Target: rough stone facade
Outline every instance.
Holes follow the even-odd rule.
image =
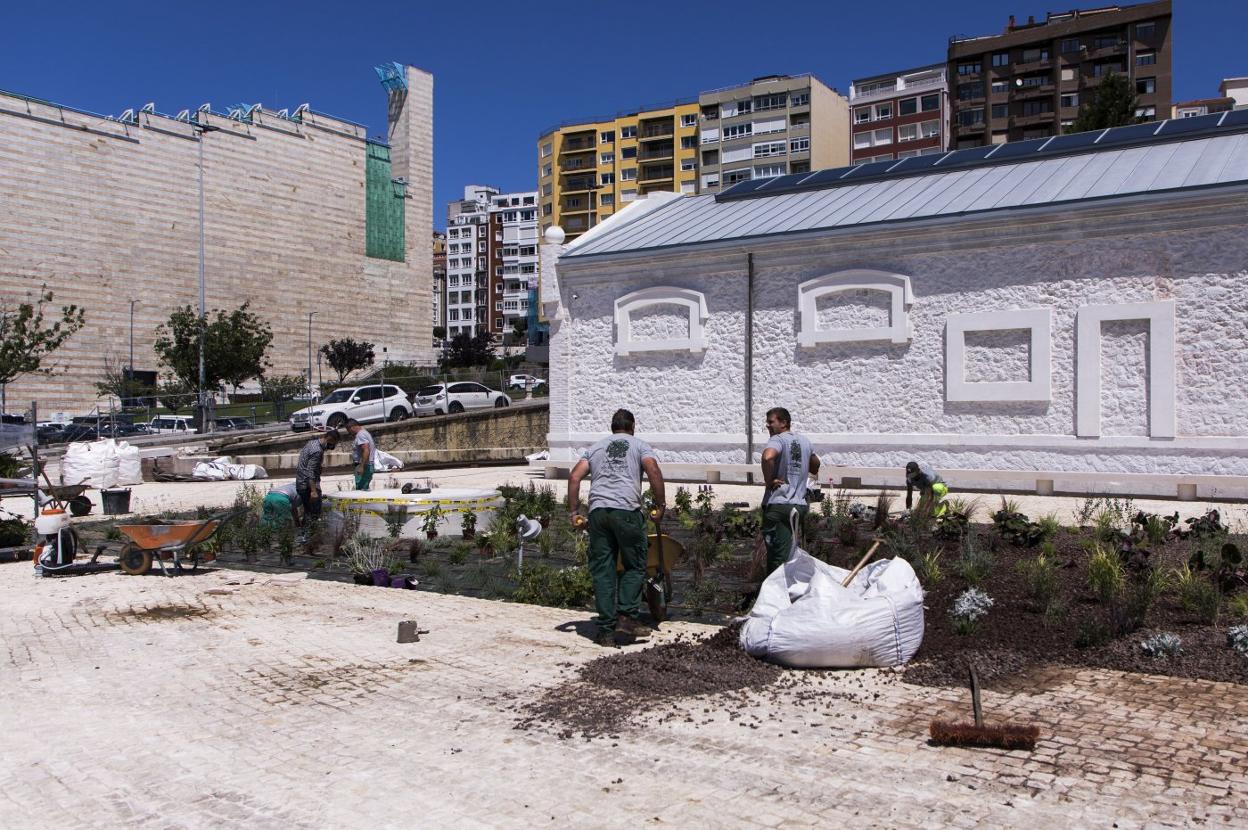
[[[1064,471],[1121,474],[1248,476],[1248,222],[1248,198],[1240,194],[1195,194],[1165,200],[1095,203],[1032,217],[1007,212],[949,222],[819,233],[601,258],[561,258],[558,268],[559,306],[551,305],[551,444],[553,459],[565,460],[606,430],[612,410],[623,405],[636,413],[639,431],[668,462],[746,463],[746,423],[754,430],[755,462],[765,438],[764,413],[770,406],[783,405],[793,412],[795,429],[810,435],[825,464],[899,469],[912,457],[949,469]],[[946,362],[949,315],[1048,308],[1051,358],[1048,400],[949,401]],[[913,288],[909,342],[841,342],[799,347],[798,285],[806,280],[857,268],[907,276]],[[1077,434],[1077,316],[1081,306],[1159,302],[1174,309],[1174,438],[1150,423],[1150,400],[1159,393],[1150,369],[1149,321],[1116,319],[1100,324],[1100,436]],[[615,299],[651,285],[698,290],[707,298],[706,350],[614,353]],[[965,382],[1034,382],[1028,331],[1007,329],[965,333]],[[889,307],[848,292],[819,307],[819,327],[879,326]],[[752,412],[745,416],[746,287],[748,254],[754,259]]]
[[[308,364],[308,312],[314,311],[312,349],[334,337],[353,336],[387,347],[390,360],[431,362],[432,196],[432,75],[408,66],[406,91],[389,94],[392,176],[406,179],[404,262],[365,257],[365,127],[305,110],[297,120],[257,109],[248,121],[199,112],[192,117],[215,129],[201,137],[192,123],[143,112],[130,124],[22,97],[0,94],[0,297],[7,306],[27,300],[44,284],[55,293],[55,304],[75,303],[86,308],[86,325],[53,359],[61,371],[53,377],[26,376],[7,389],[10,410],[37,399],[42,411],[84,411],[96,403],[95,385],[107,357],[118,368],[128,363],[130,299],[134,301],[135,370],[158,370],[152,347],[158,327],[176,306],[198,303],[199,199],[197,165],[202,141],[205,203],[205,274],[207,309],[234,307],[245,300],[273,326],[271,357],[275,374],[301,374]]]

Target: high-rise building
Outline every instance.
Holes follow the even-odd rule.
[[[448,204],[447,231],[446,324],[448,337],[452,338],[459,334],[475,335],[479,328],[487,328],[490,296],[489,271],[493,241],[489,226],[489,211],[490,199],[500,193],[497,188],[475,185],[465,186],[464,199]]]
[[[1231,98],[1234,102],[1233,108],[1237,109],[1248,107],[1248,77],[1224,78],[1219,87],[1220,96]]]
[[[942,63],[918,68],[875,75],[853,81],[850,86],[849,102],[852,121],[851,164],[860,164],[942,152],[948,147],[949,101],[946,65]]]
[[[1171,103],[1171,1],[1154,2],[1048,14],[1045,20],[1017,24],[1012,15],[1002,35],[951,38],[948,50],[948,70],[951,83],[952,149],[1053,136],[1075,121],[1081,105],[1089,101],[1104,78],[1113,73],[1127,76],[1138,98],[1137,117],[1146,120],[1168,117]]]
[[[433,339],[434,348],[441,347],[443,338],[439,338],[436,333],[437,328],[445,328],[446,324],[446,253],[446,233],[433,230],[433,259],[432,322],[435,332]]]
[[[539,222],[543,231],[555,223],[562,227],[570,242],[639,196],[652,191],[697,192],[698,103],[692,99],[667,106],[561,125],[542,134],[538,141]]]
[[[698,100],[700,120],[698,172],[698,193],[716,192],[741,181],[848,165],[849,161],[848,100],[813,76],[807,74],[763,76],[744,84],[701,93]]]
[[[492,197],[489,209],[492,249],[490,264],[489,310],[490,332],[500,339],[512,331],[515,323],[523,320],[522,328],[527,325],[530,300],[530,286],[535,287],[538,269],[538,250],[537,191],[516,193],[497,194]]]

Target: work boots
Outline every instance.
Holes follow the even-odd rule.
[[[620,616],[619,621],[620,631],[634,639],[642,639],[647,638],[653,633],[652,629],[634,618],[626,616]]]

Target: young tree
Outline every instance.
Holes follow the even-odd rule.
[[[307,379],[302,375],[290,375],[288,376],[276,376],[263,378],[261,382],[261,391],[264,398],[274,402],[275,414],[278,418],[284,417],[285,403],[309,392],[309,385]]]
[[[448,367],[459,367],[488,366],[495,358],[494,344],[488,331],[482,330],[471,336],[465,333],[460,333],[451,339],[447,354],[446,363]]]
[[[53,368],[42,366],[42,361],[84,326],[85,312],[75,305],[62,306],[58,320],[45,327],[43,305],[53,302],[54,294],[43,285],[33,303],[21,303],[15,309],[0,305],[0,384],[6,384],[25,374],[35,373],[52,374]]]
[[[353,371],[366,368],[372,365],[374,361],[374,345],[366,341],[356,341],[351,338],[333,339],[321,347],[320,351],[325,357],[329,365],[338,375],[337,382],[342,383],[346,375]]]
[[[95,383],[98,393],[103,396],[110,396],[118,398],[124,402],[153,395],[155,388],[136,379],[111,355],[105,355],[103,359],[104,367],[101,374],[101,379]]]
[[[193,391],[191,387],[178,378],[174,377],[162,382],[155,391],[161,404],[172,413],[177,414],[180,410],[189,406],[192,402],[191,395]]]
[[[1138,100],[1127,76],[1111,72],[1103,78],[1091,100],[1083,103],[1078,116],[1067,132],[1072,133],[1103,129],[1131,124],[1143,120],[1135,116]]]
[[[205,391],[219,391],[226,382],[236,387],[248,379],[262,376],[269,364],[266,355],[273,336],[269,324],[248,310],[249,302],[230,312],[214,308],[212,319],[201,322],[195,309],[189,305],[175,309],[167,322],[159,327],[154,349],[161,361],[176,378],[192,390],[199,390],[199,347],[201,328],[204,336]]]

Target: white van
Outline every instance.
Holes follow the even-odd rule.
[[[149,433],[163,433],[192,434],[197,432],[193,425],[193,419],[188,416],[159,416],[154,418],[149,422],[148,429]]]

